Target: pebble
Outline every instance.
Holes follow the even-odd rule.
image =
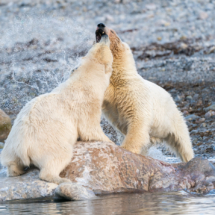
[[[204,128],[208,125],[206,123],[202,123],[201,126],[201,127],[205,127]]]
[[[206,12],[202,11],[201,13],[200,11],[199,18],[203,20],[208,18],[208,14]]]
[[[206,118],[210,118],[210,117],[215,115],[215,111],[210,111],[212,110],[208,111],[205,115]]]
[[[181,101],[181,97],[178,95],[174,98],[175,102],[180,102]]]
[[[114,21],[114,20],[113,16],[112,16],[108,14],[104,17],[106,17],[107,21]]]
[[[211,110],[215,111],[215,103],[209,106],[210,107],[205,108],[205,111]]]
[[[195,120],[200,118],[201,117],[194,115],[196,114],[192,114],[185,117],[186,120]]]
[[[215,46],[213,46],[209,49],[208,54],[214,53],[215,51]]]
[[[154,4],[147,4],[145,7],[149,10],[155,10],[157,6]]]
[[[186,99],[191,100],[192,100],[192,96],[187,96]]]

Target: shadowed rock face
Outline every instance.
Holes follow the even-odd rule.
[[[0,142],[5,140],[7,137],[10,131],[12,126],[10,118],[5,112],[0,109]]]
[[[206,193],[213,189],[215,185],[215,167],[207,160],[199,158],[195,158],[188,163],[170,164],[148,157],[134,154],[116,145],[110,143],[94,142],[79,142],[75,145],[73,158],[70,163],[61,174],[61,177],[69,178],[73,183],[63,183],[58,186],[54,184],[39,180],[39,172],[36,168],[21,176],[7,178],[4,169],[0,170],[0,201],[15,199],[34,198],[49,196],[53,195],[55,190],[56,196],[72,200],[82,200],[92,198],[96,198],[94,194],[103,194],[123,192],[145,192],[168,191],[176,191],[184,189],[190,192]]]

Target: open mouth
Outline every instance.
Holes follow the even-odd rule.
[[[99,43],[102,37],[103,36],[107,34],[101,29],[97,29],[95,33],[96,35],[96,42]]]

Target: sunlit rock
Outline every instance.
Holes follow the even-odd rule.
[[[23,199],[38,198],[42,197],[53,196],[55,189],[57,185],[58,184],[48,183],[39,179],[39,170],[35,169],[32,170],[25,174],[21,176],[15,177],[7,177],[6,175],[6,171],[7,170],[4,169],[0,170],[0,202],[3,201],[18,199]]]
[[[99,194],[121,192],[137,192],[172,191],[195,188],[198,185],[205,186],[209,185],[208,190],[203,191],[199,190],[198,192],[206,192],[213,189],[211,183],[215,185],[215,168],[209,161],[201,158],[195,158],[188,163],[170,164],[152,158],[134,154],[110,143],[99,143],[101,142],[90,143],[78,142],[75,147],[73,159],[66,169],[61,174],[62,177],[66,177],[77,183],[90,189]]]
[[[55,192],[55,196],[58,197],[62,197],[69,200],[85,200],[89,199],[96,198],[96,197],[93,191],[86,188],[81,185],[80,185],[76,183],[62,183],[56,188]]]

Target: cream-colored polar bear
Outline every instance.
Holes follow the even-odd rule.
[[[162,88],[157,85],[142,78],[137,72],[132,53],[128,45],[120,40],[116,33],[112,30],[110,30],[101,23],[98,26],[96,32],[96,41],[99,42],[103,31],[108,35],[111,43],[110,46],[113,56],[113,70],[109,86],[106,91],[102,108],[104,114],[111,124],[121,132],[125,136],[122,147],[132,152],[145,154],[149,146],[154,143],[165,141],[183,161],[188,161],[194,157],[194,155],[187,126],[181,113],[178,109],[170,94]]]
[[[27,103],[18,115],[15,121],[11,131],[6,141],[5,146],[2,152],[1,159],[2,165],[7,166],[8,172],[8,176],[16,176],[24,173],[24,167],[32,164],[36,166],[40,169],[40,179],[59,184],[70,180],[59,177],[60,172],[68,165],[72,157],[73,151],[73,146],[79,137],[83,141],[111,141],[103,132],[100,126],[101,108],[105,90],[107,89],[112,71],[112,65],[113,57],[109,48],[110,42],[107,35],[103,35],[101,42],[94,45],[83,59],[79,68],[71,75],[69,79],[51,92],[40,96]]]

